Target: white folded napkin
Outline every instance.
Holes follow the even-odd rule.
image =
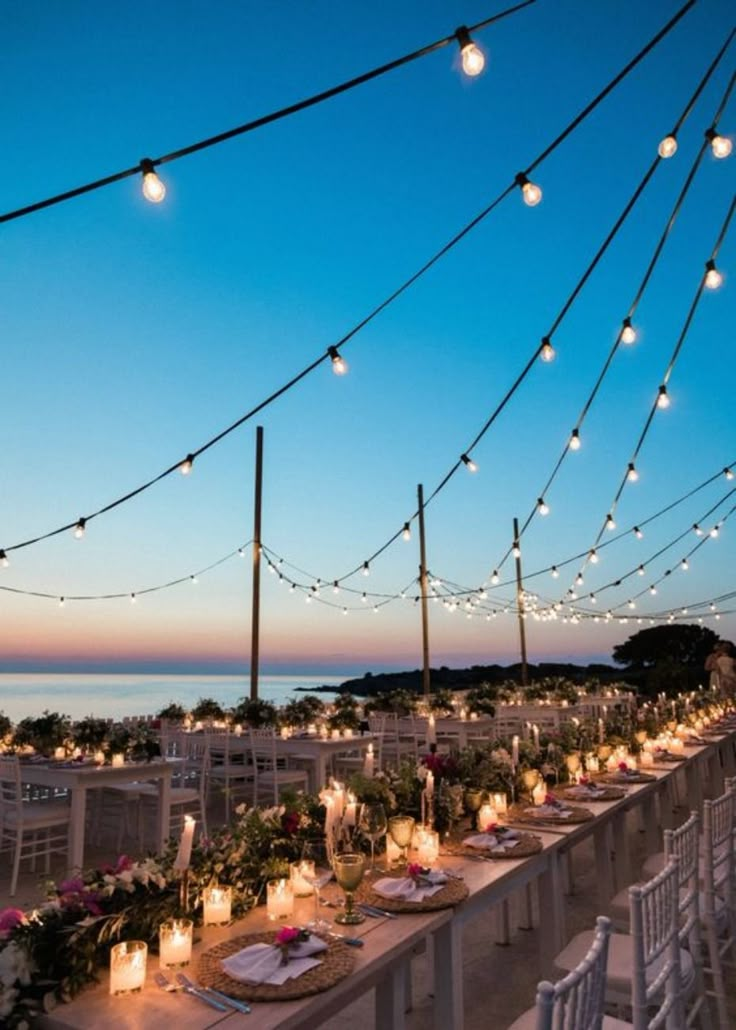
[[[287,980],[297,978],[310,969],[320,964],[320,959],[309,957],[327,950],[327,943],[313,935],[309,940],[289,945],[289,961],[287,965],[282,965],[282,953],[279,947],[261,943],[253,944],[222,960],[221,965],[227,975],[244,983],[257,984],[283,985]]]
[[[440,871],[431,870],[421,878],[429,881],[429,885],[416,886],[412,877],[392,878],[382,878],[373,885],[374,892],[387,899],[415,902],[421,902],[439,892],[447,882],[447,876]]]
[[[579,785],[569,789],[566,792],[567,797],[571,797],[577,799],[594,799],[598,796],[605,793],[605,789],[592,785]]]
[[[535,816],[562,818],[568,818],[572,813],[572,811],[563,807],[558,807],[551,805],[545,804],[526,809],[524,814]]]
[[[489,850],[496,852],[505,852],[510,850],[517,846],[519,842],[519,837],[517,831],[511,830],[502,835],[482,832],[471,836],[463,840],[463,845],[474,848]]]

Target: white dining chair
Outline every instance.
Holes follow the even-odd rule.
[[[565,977],[554,984],[545,980],[538,984],[535,1006],[524,1013],[514,1021],[509,1030],[592,1030],[614,1029],[619,1021],[609,1019],[607,1024],[604,1020],[604,1010],[608,945],[611,928],[609,919],[601,915],[596,921],[596,927],[592,945],[580,963]]]
[[[725,1027],[729,1025],[725,968],[733,970],[736,953],[736,859],[734,844],[736,797],[729,782],[726,793],[714,801],[705,800],[703,818],[703,919],[707,958],[706,972],[712,980],[720,1026]]]
[[[279,790],[285,786],[306,790],[308,783],[308,772],[303,769],[290,768],[284,763],[279,764],[276,751],[276,736],[273,729],[257,729],[249,728],[249,733],[254,771],[253,788],[253,804],[257,805],[260,799],[267,800],[275,805],[279,803]]]
[[[208,734],[209,766],[209,788],[221,788],[224,794],[226,823],[230,822],[232,801],[245,792],[252,796],[255,772],[250,746],[245,747],[248,742],[229,732],[220,732]]]
[[[12,869],[9,895],[15,897],[21,861],[29,859],[33,870],[37,859],[44,858],[44,872],[50,872],[50,858],[52,854],[68,854],[68,839],[70,808],[68,804],[50,801],[39,802],[24,800],[20,763],[17,756],[1,756],[0,761],[0,852],[9,852],[12,857]]]
[[[629,935],[612,933],[609,940],[606,992],[606,1004],[630,1010],[632,1030],[652,1030],[665,1027],[669,1030],[682,1030],[686,1025],[683,1001],[683,982],[692,988],[694,977],[693,961],[689,953],[681,948],[679,934],[679,878],[678,859],[674,856],[664,870],[648,883],[631,887],[631,931]],[[590,933],[582,933],[575,936],[554,961],[558,968],[570,972],[580,964],[590,947]],[[618,1026],[627,1026],[619,1019]]]

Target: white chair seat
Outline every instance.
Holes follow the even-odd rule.
[[[70,806],[63,804],[41,803],[24,803],[22,811],[22,823],[23,827],[30,830],[49,827],[68,821],[70,814]],[[3,822],[9,826],[15,826],[17,822],[17,810],[10,809],[3,815]]]
[[[607,989],[619,996],[630,996],[633,967],[633,939],[627,935],[614,933],[610,936],[609,945],[607,975]],[[576,935],[554,960],[556,966],[568,972],[580,964],[589,950],[592,940],[590,933],[583,932]],[[693,961],[688,951],[680,949],[681,972],[683,995],[687,997],[695,983],[695,971]],[[651,984],[658,976],[665,961],[665,956],[661,956],[647,967],[647,983]]]

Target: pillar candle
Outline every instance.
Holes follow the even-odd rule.
[[[434,776],[431,770],[429,770],[426,777],[425,786],[425,792],[428,799],[434,795]]]
[[[184,824],[176,857],[173,868],[181,872],[188,869],[190,863],[195,824],[194,818],[188,815],[184,817]]]
[[[131,992],[140,991],[144,984],[146,976],[147,954],[147,943],[140,941],[124,941],[113,946],[110,953],[110,983],[109,990],[111,995],[127,994]]]
[[[427,745],[436,745],[437,740],[436,733],[436,723],[434,714],[430,714],[428,718],[427,729]]]
[[[477,820],[479,829],[483,832],[487,829],[487,827],[497,822],[498,818],[496,811],[491,805],[486,803],[479,808]]]
[[[292,915],[294,907],[294,895],[291,883],[284,879],[267,882],[267,910],[268,918],[273,921],[287,918]]]
[[[512,766],[514,769],[518,767],[519,761],[519,735],[514,735],[512,739]]]
[[[538,752],[540,747],[539,743],[540,733],[539,728],[537,724],[533,724],[532,729],[534,749]]]
[[[347,796],[347,804],[346,802],[343,818],[343,825],[347,827],[355,827],[357,820],[357,801],[355,795],[348,791]]]
[[[203,925],[225,925],[230,921],[232,904],[232,888],[227,886],[212,885],[203,889]]]
[[[373,749],[373,744],[369,743],[367,751],[364,758],[363,771],[363,775],[368,778],[373,778],[375,765],[375,757]]]
[[[604,743],[605,736],[604,729],[604,723],[602,718],[598,718],[598,739],[600,744]]]
[[[167,969],[187,965],[191,960],[193,922],[188,919],[170,919],[161,924],[159,928],[159,964],[161,969]]]

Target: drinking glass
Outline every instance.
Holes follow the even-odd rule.
[[[370,875],[375,874],[375,844],[387,831],[387,818],[384,806],[380,803],[364,803],[361,807],[358,828],[363,835],[369,839],[371,847],[371,856]]]
[[[337,883],[345,893],[345,911],[335,916],[335,922],[344,925],[353,925],[361,923],[365,920],[365,916],[354,909],[354,893],[362,881],[365,865],[365,860],[362,854],[354,852],[348,852],[341,854],[335,854],[333,861],[333,867]]]
[[[396,845],[400,848],[402,852],[399,862],[400,865],[407,865],[407,851],[412,839],[415,822],[414,818],[409,816],[394,816],[389,819],[388,826],[389,832]]]
[[[329,931],[331,926],[330,922],[322,918],[320,912],[320,890],[329,882],[333,874],[328,857],[326,841],[307,841],[304,845],[301,858],[314,863],[314,875],[302,873],[303,878],[312,886],[314,894],[314,914],[312,919],[306,924],[308,929],[316,933]]]
[[[530,801],[533,805],[533,798],[532,791],[539,781],[540,777],[538,769],[524,769],[521,774],[522,782],[529,792],[530,797]]]

